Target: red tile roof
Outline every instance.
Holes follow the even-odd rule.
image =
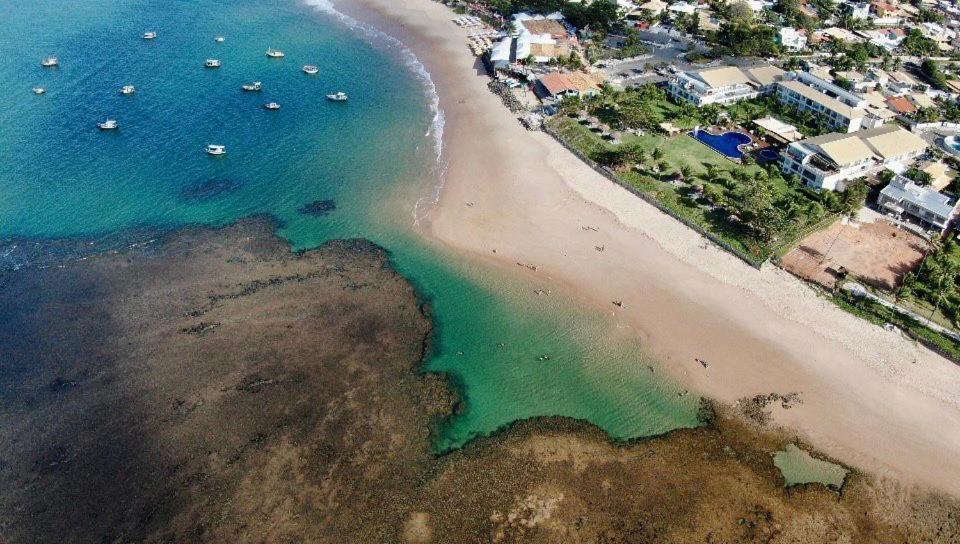
[[[886,99],[886,102],[889,107],[898,113],[904,114],[916,112],[918,108],[910,101],[904,97],[891,97]]]

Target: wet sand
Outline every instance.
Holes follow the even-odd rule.
[[[771,455],[796,438],[789,433],[765,428],[767,398],[716,411],[704,406],[708,426],[626,444],[612,444],[604,433],[589,423],[560,418],[529,419],[439,459],[430,452],[432,423],[455,412],[459,398],[443,376],[418,372],[431,347],[429,308],[392,268],[384,251],[365,241],[332,242],[308,253],[291,253],[270,222],[259,218],[221,229],[185,229],[131,249],[94,255],[45,268],[28,268],[0,275],[0,392],[0,533],[4,542],[438,542],[881,542],[950,541],[960,537],[957,501],[854,472],[839,493],[815,484],[786,489]],[[793,399],[773,399],[794,407]]]
[[[818,448],[847,463],[878,473],[960,494],[960,368],[900,336],[845,313],[784,272],[770,266],[758,272],[705,242],[702,238],[592,171],[545,134],[527,132],[486,87],[487,78],[465,44],[470,31],[453,25],[454,12],[432,0],[363,0],[337,3],[337,7],[400,38],[416,52],[433,75],[447,119],[444,152],[449,168],[440,200],[424,227],[424,233],[455,249],[473,255],[490,265],[516,268],[517,261],[537,266],[526,273],[580,303],[614,312],[622,329],[630,329],[679,381],[706,396],[728,403],[757,394],[799,392],[804,400],[802,407],[773,414],[776,422],[794,428]],[[705,370],[695,359],[707,359],[712,365]],[[624,309],[611,306],[612,300],[623,300]]]

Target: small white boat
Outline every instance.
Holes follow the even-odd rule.
[[[332,101],[343,102],[348,100],[348,95],[343,92],[339,92],[335,93],[326,95],[327,99]]]
[[[33,93],[37,95],[41,95],[45,93],[46,92],[44,88],[40,87],[36,87],[32,89]]]
[[[304,73],[308,74],[309,75],[314,75],[318,73],[319,73],[319,69],[317,66],[313,65],[305,65],[302,69]]]
[[[285,55],[285,53],[279,50],[273,49],[274,48],[269,48],[266,52],[266,56],[270,57],[271,58],[283,58]]]
[[[146,40],[151,40],[156,38],[157,36],[157,32],[153,31],[148,31],[143,34],[143,39]]]
[[[217,59],[210,58],[205,60],[204,65],[207,68],[219,68],[221,65],[221,60]]]
[[[206,152],[208,155],[217,156],[226,155],[226,147],[223,145],[211,144],[206,145]]]
[[[118,122],[115,120],[107,118],[104,122],[97,124],[98,128],[102,130],[113,130],[118,128]]]
[[[219,36],[219,35],[215,37],[215,42],[220,43],[222,43],[226,40],[225,39],[223,36]]]
[[[131,85],[127,85],[122,87],[120,91],[121,94],[126,95],[133,95],[136,91],[135,86]]]
[[[262,90],[262,84],[260,81],[256,81],[250,84],[246,84],[242,85],[242,90],[248,92],[258,92]]]
[[[59,65],[59,61],[57,57],[47,57],[40,62],[43,67],[55,67]]]
[[[280,109],[280,104],[276,102],[269,102],[264,105],[264,108],[270,110],[276,110]]]

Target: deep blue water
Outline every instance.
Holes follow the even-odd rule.
[[[688,133],[693,137],[722,154],[732,159],[742,159],[743,155],[738,146],[750,143],[753,139],[749,136],[741,132],[729,131],[719,135],[714,135],[702,130],[697,130]]]
[[[120,230],[170,228],[186,224],[221,225],[252,214],[269,213],[283,222],[279,233],[297,248],[311,248],[333,238],[366,237],[390,250],[398,268],[431,303],[438,332],[437,352],[426,367],[456,374],[468,407],[437,436],[437,449],[448,449],[519,418],[562,414],[591,420],[621,439],[658,433],[696,423],[697,400],[651,374],[637,343],[608,338],[609,324],[600,316],[586,313],[556,297],[537,297],[529,285],[504,273],[482,270],[472,261],[431,245],[412,227],[415,204],[436,185],[436,114],[428,84],[409,68],[411,58],[393,41],[346,27],[341,20],[291,0],[95,0],[0,1],[0,211],[0,238],[83,236],[107,236]],[[297,211],[317,200],[334,200],[336,208],[324,216]],[[228,146],[227,157],[208,157],[202,149],[210,142]],[[95,124],[110,116],[121,124],[116,132],[100,132]],[[240,85],[257,79],[264,83],[263,93],[241,93]],[[341,89],[351,96],[346,104],[326,101],[326,94]],[[60,68],[42,69],[39,60],[51,54],[60,57]],[[278,60],[265,57],[267,47],[282,48],[287,57]],[[320,74],[308,77],[300,68],[306,63],[319,65]],[[204,69],[208,56],[222,60],[221,69]],[[133,97],[118,94],[126,83],[138,88]],[[156,41],[140,39],[146,30],[159,32]],[[266,111],[263,103],[279,101],[281,110]],[[48,90],[40,97],[30,91],[38,85]],[[549,367],[538,358],[550,354]]]

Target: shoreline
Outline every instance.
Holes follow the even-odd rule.
[[[701,405],[707,425],[621,441],[588,420],[556,415],[519,419],[444,456],[432,452],[431,423],[454,414],[459,402],[453,379],[423,367],[435,324],[417,289],[397,271],[388,251],[365,239],[332,240],[313,249],[293,253],[268,216],[255,216],[220,227],[189,226],[169,232],[146,252],[139,247],[105,252],[61,266],[11,273],[0,308],[10,309],[0,321],[0,335],[26,365],[13,364],[1,375],[11,409],[0,415],[5,431],[0,450],[6,463],[0,500],[21,507],[3,510],[0,521],[10,542],[61,541],[238,542],[255,535],[269,542],[593,542],[598,540],[691,542],[755,540],[757,533],[793,542],[878,540],[885,542],[927,541],[960,531],[955,515],[959,502],[940,493],[913,490],[854,470],[837,481],[830,472],[792,472],[777,464],[773,456],[798,444],[793,434],[760,426],[763,407]]]
[[[349,15],[398,38],[416,54],[432,75],[446,119],[444,153],[447,164],[445,187],[429,221],[421,224],[423,233],[451,249],[508,268],[521,261],[538,267],[525,273],[582,304],[610,311],[610,300],[624,300],[626,307],[613,312],[621,329],[629,329],[675,379],[707,397],[728,403],[754,394],[799,392],[804,404],[786,412],[775,410],[774,422],[797,431],[817,449],[849,465],[960,495],[960,423],[960,374],[954,364],[915,344],[840,310],[782,270],[769,266],[758,272],[710,244],[694,232],[597,174],[544,133],[528,133],[486,88],[487,77],[466,48],[466,31],[452,24],[453,11],[431,0],[361,0],[358,4],[336,6]],[[694,358],[711,361],[709,370],[701,368]]]

